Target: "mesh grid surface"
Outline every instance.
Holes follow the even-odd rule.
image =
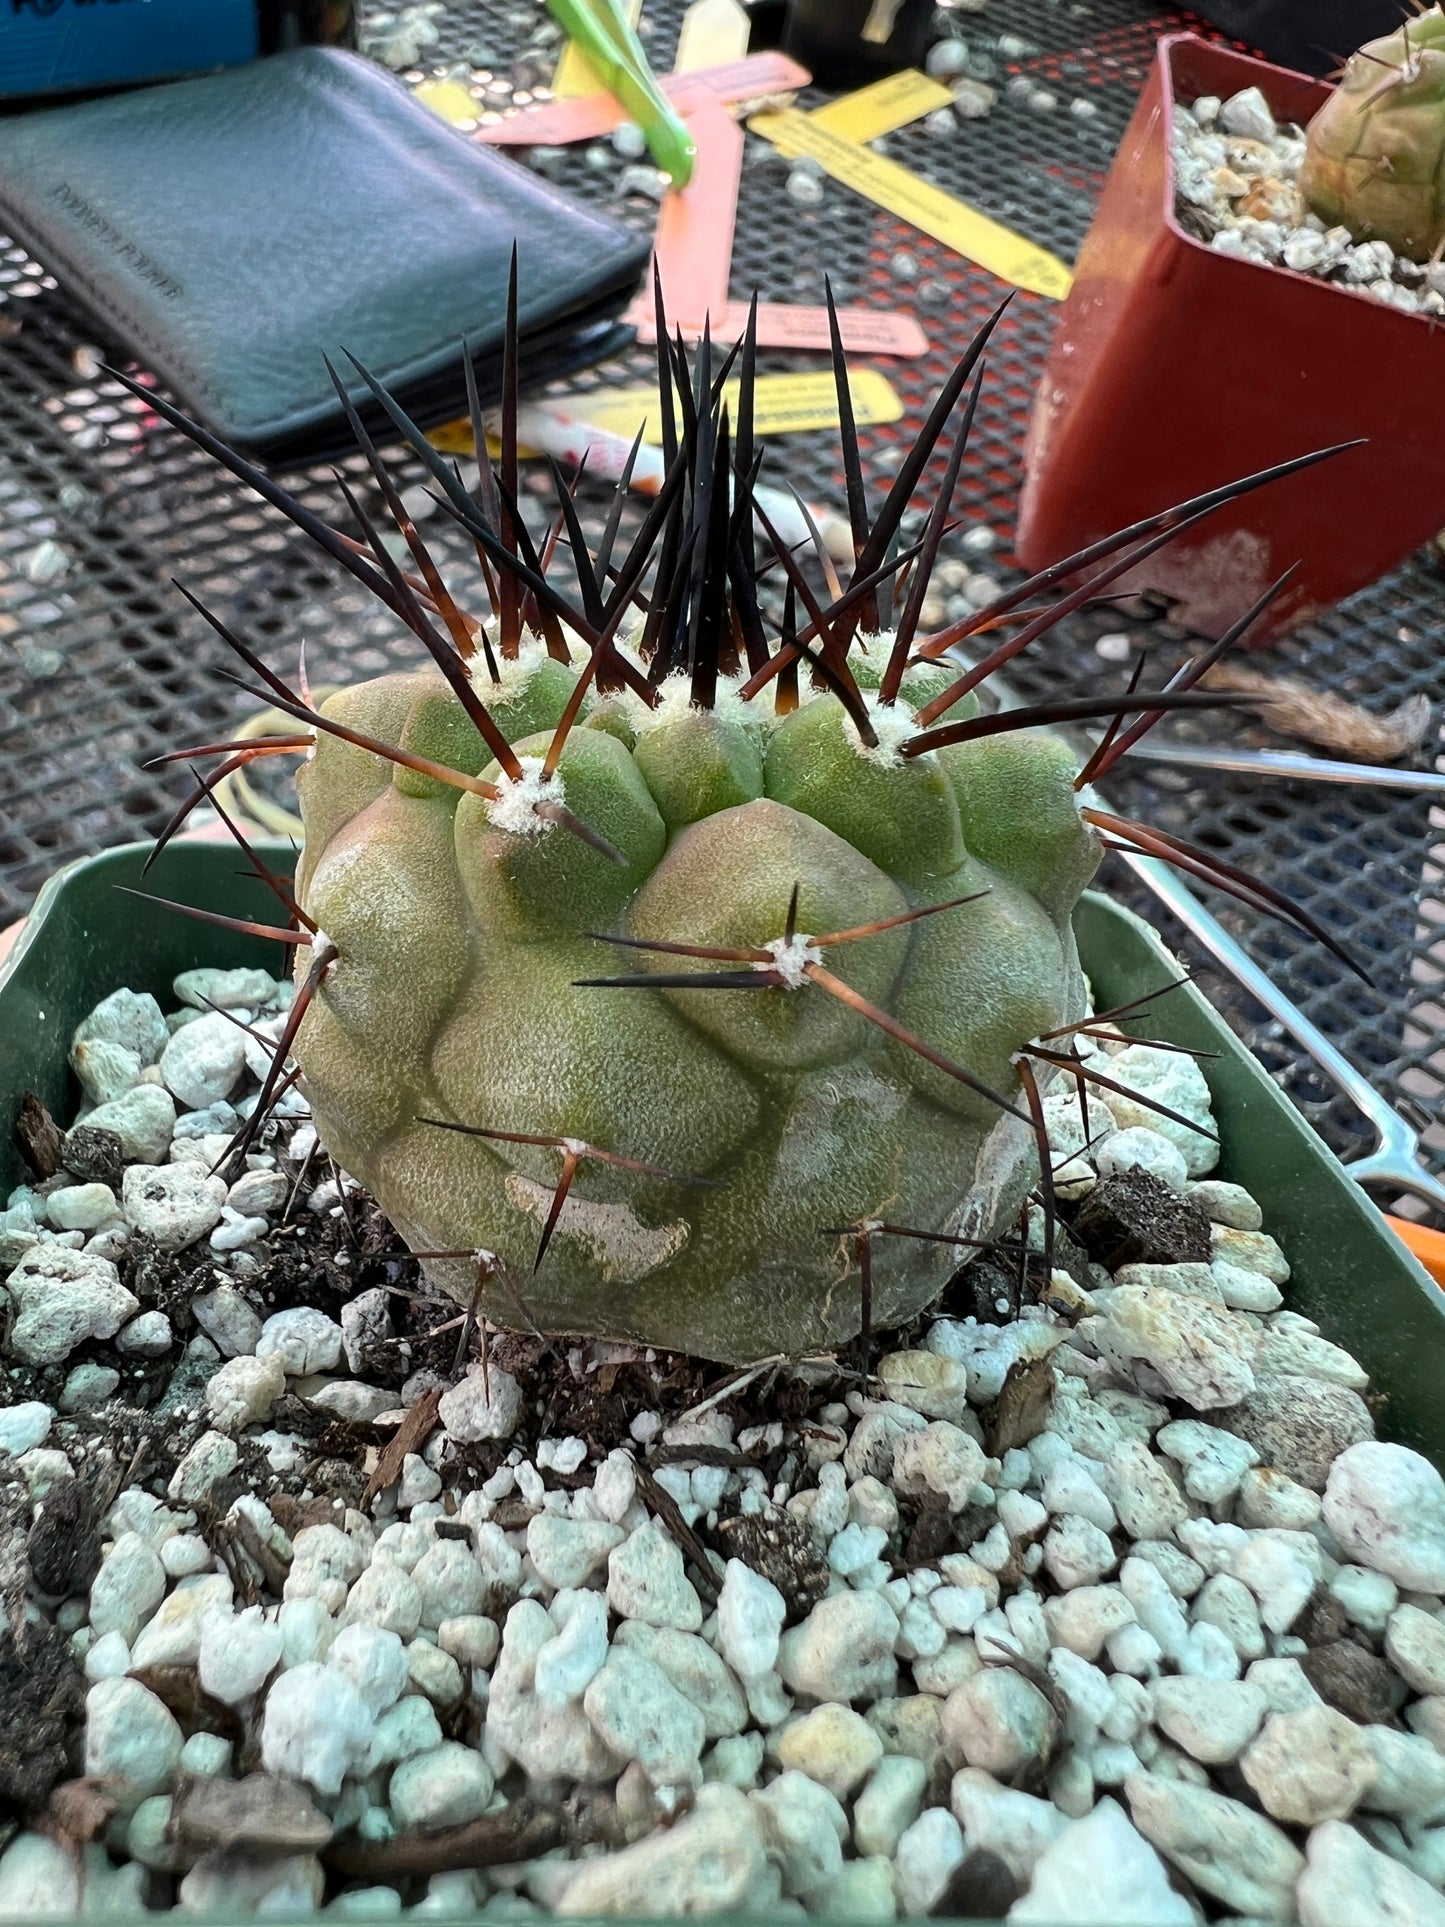
[[[392,617],[182,439],[100,374],[100,360],[121,353],[23,253],[0,242],[0,924],[21,913],[58,863],[158,829],[188,786],[183,772],[145,773],[147,758],[230,731],[251,706],[217,675],[225,654],[170,584],[176,576],[285,672],[304,638],[312,682],[354,680],[415,662],[419,647]],[[1289,891],[1367,961],[1375,987],[1363,986],[1329,955],[1213,898],[1226,923],[1319,1026],[1427,1130],[1426,1161],[1445,1170],[1445,1056],[1436,1049],[1443,965],[1437,812],[1420,796],[1139,767],[1108,785],[1113,807],[1202,841]],[[1071,260],[1161,32],[1202,24],[1190,14],[1111,0],[992,0],[986,11],[952,16],[978,62],[993,61],[1002,95],[989,117],[937,133],[921,122],[888,137],[884,152]],[[826,271],[841,302],[913,308],[930,338],[927,357],[879,363],[906,404],[902,423],[860,431],[866,472],[880,493],[948,368],[1002,290],[990,276],[831,182],[816,207],[787,196],[788,163],[749,135],[733,265],[733,295],[816,303]],[[1445,694],[1438,629],[1445,593],[1432,564],[1420,558],[1261,659],[1380,710],[1413,693]],[[958,497],[965,527],[988,526],[998,547],[968,566],[1006,577],[1026,422],[1056,311],[1046,299],[1019,294],[994,337],[984,398]],[[1186,653],[1179,631],[1097,611],[1068,621],[1014,664],[1014,682],[1029,697],[1122,684],[1129,670],[1096,650],[1101,634],[1128,629],[1167,668]],[[1348,1158],[1370,1146],[1364,1122],[1228,981],[1200,961],[1198,979],[1335,1149]],[[428,74],[466,63],[528,87],[536,72],[513,65],[536,23],[536,8],[454,0],[426,57]],[[841,505],[842,476],[832,435],[803,433],[770,442],[769,476]],[[645,197],[617,198],[621,162],[576,148],[545,162],[555,179],[649,232],[657,210]],[[649,0],[645,19],[654,65],[668,67],[683,0]],[[329,469],[291,480],[311,505],[336,520],[343,513]],[[622,386],[650,379],[651,352],[635,351],[588,378]],[[436,519],[427,537],[469,583],[468,556]],[[1202,734],[1269,743],[1257,725],[1214,720]],[[1021,73],[1052,93],[1050,111],[1006,83]],[[818,369],[818,358],[768,354],[765,370]],[[1111,881],[1147,915],[1151,910],[1122,872]],[[604,497],[586,497],[583,517],[598,525]],[[1030,51],[999,51],[1005,32]],[[404,485],[420,473],[397,461]]]

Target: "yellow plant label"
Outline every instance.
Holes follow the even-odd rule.
[[[481,111],[479,104],[459,81],[440,80],[423,83],[414,90],[415,98],[452,125],[467,126],[475,124]]]
[[[809,117],[812,124],[840,137],[860,144],[875,140],[934,111],[951,106],[952,95],[946,87],[916,69],[905,69],[813,110]]]
[[[817,117],[791,108],[754,116],[749,127],[791,159],[806,155],[815,159],[831,177],[1004,280],[1026,290],[1056,299],[1064,299],[1072,283],[1071,269],[1057,257],[901,166],[815,123]]]
[[[839,419],[832,372],[758,376],[755,386],[755,434],[772,435],[836,427]],[[557,398],[554,405],[591,426],[630,441],[644,424],[644,440],[655,440],[661,432],[654,416],[656,390],[648,386],[630,389],[606,390],[571,398]],[[903,402],[890,382],[878,371],[858,366],[850,371],[850,386],[856,422],[861,426],[890,423],[903,418]],[[469,422],[463,418],[432,431],[428,438],[441,453],[461,455],[473,452]],[[736,420],[739,383],[733,380],[724,390],[732,419]]]
[[[565,44],[552,78],[551,91],[556,99],[580,98],[607,91],[605,84],[599,79],[585,57],[569,39]],[[635,28],[641,16],[642,0],[626,0],[626,13],[631,25]]]
[[[751,23],[737,0],[692,0],[682,21],[673,71],[680,74],[732,63],[747,56]]]

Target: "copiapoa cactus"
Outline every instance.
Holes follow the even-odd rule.
[[[343,535],[147,390],[147,398],[281,508],[394,611],[426,648],[431,666],[347,688],[317,708],[211,616],[296,732],[203,748],[223,758],[165,833],[239,761],[300,750],[305,843],[294,885],[265,873],[290,914],[298,990],[244,1148],[273,1095],[299,1073],[323,1139],[459,1299],[510,1327],[633,1338],[732,1362],[826,1348],[914,1313],[1035,1186],[1053,1220],[1041,1088],[1057,1076],[1108,1089],[1109,1077],[1070,1047],[1087,1007],[1069,916],[1107,840],[1166,856],[1265,908],[1282,901],[1196,849],[1089,806],[1081,792],[1166,710],[1214,701],[1192,686],[1232,636],[1157,689],[985,715],[978,696],[990,673],[1186,523],[1264,476],[1157,516],[1005,593],[993,608],[925,636],[919,622],[973,416],[988,325],[960,362],[876,511],[867,503],[840,346],[834,354],[854,559],[843,582],[821,544],[779,530],[753,435],[754,333],[717,365],[706,337],[692,364],[658,315],[664,480],[629,546],[618,540],[629,462],[595,551],[559,473],[557,519],[537,546],[517,507],[515,348],[509,345],[497,471],[472,393],[478,476],[472,490],[374,383],[373,392],[428,470],[440,505],[475,540],[488,611],[480,617],[448,589],[354,409],[351,420],[414,567],[405,571],[351,491],[356,535]],[[901,535],[910,499],[951,427],[944,479],[922,527]],[[1092,720],[1108,729],[1086,767],[1048,725]],[[735,422],[721,399],[733,363],[741,376]]]
[[[1436,4],[1404,22],[1395,32],[1366,44],[1348,60],[1338,84],[1309,125],[1300,186],[1309,209],[1330,225],[1344,225],[1358,241],[1381,240],[1407,258],[1425,262],[1445,247],[1445,12]]]

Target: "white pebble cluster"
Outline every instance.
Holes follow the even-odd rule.
[[[1356,242],[1344,226],[1329,227],[1305,206],[1298,184],[1306,146],[1299,127],[1279,128],[1260,90],[1253,86],[1224,101],[1212,96],[1174,105],[1174,152],[1176,195],[1181,218],[1217,252],[1260,263],[1279,265],[1364,293],[1407,312],[1435,316],[1445,314],[1445,267],[1411,261],[1380,241]]]

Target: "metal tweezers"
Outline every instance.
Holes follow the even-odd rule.
[[[1119,852],[1129,867],[1210,956],[1291,1035],[1324,1075],[1347,1097],[1375,1132],[1376,1149],[1349,1162],[1343,1167],[1361,1186],[1382,1186],[1410,1194],[1445,1213],[1445,1184],[1428,1170],[1421,1157],[1419,1132],[1375,1090],[1371,1083],[1255,961],[1170,866],[1151,856]],[[1435,772],[1383,772],[1347,765],[1325,765],[1330,773],[1324,780],[1358,780],[1386,775],[1405,779],[1386,787],[1445,788],[1445,779]],[[1019,707],[1023,699],[994,673],[987,682],[1001,709]],[[1318,759],[1289,755],[1287,769],[1258,769],[1252,760],[1242,768],[1261,774],[1296,776],[1304,773],[1296,767]]]

